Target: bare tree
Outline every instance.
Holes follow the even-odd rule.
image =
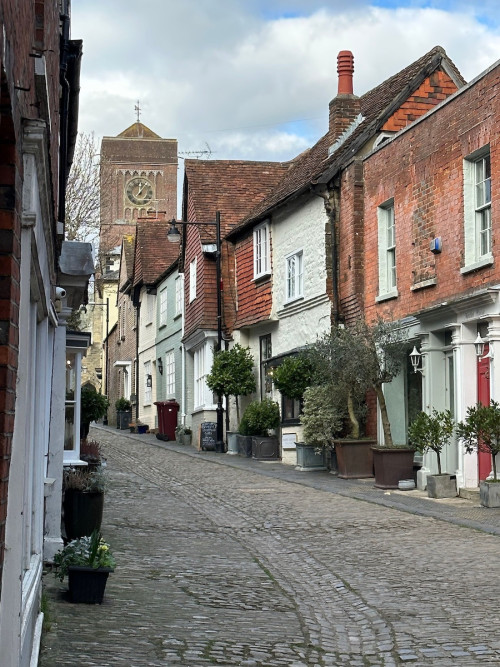
[[[72,240],[90,242],[96,247],[99,239],[100,213],[100,148],[93,132],[91,133],[79,133],[72,166],[68,180],[66,194],[66,217],[65,222],[66,240]]]

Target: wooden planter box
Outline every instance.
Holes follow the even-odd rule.
[[[353,478],[366,478],[373,477],[374,473],[373,468],[373,454],[372,447],[376,444],[376,440],[335,440],[334,442],[337,459],[338,477],[346,479]]]
[[[400,480],[414,480],[414,450],[409,448],[394,448],[372,447],[375,478],[375,487],[386,489],[398,489]]]
[[[327,469],[326,462],[326,453],[324,449],[318,451],[314,446],[303,443],[296,443],[297,465],[296,469],[302,471],[325,470]]]
[[[72,601],[76,603],[101,604],[103,600],[106,585],[109,573],[113,571],[111,568],[95,568],[80,566],[70,566],[68,569],[68,582],[70,597]]]

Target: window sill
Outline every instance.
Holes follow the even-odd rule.
[[[377,303],[385,301],[399,297],[399,293],[397,289],[386,293],[378,295],[375,299],[376,304]]]
[[[266,272],[268,273],[264,273],[257,276],[254,275],[253,282],[255,283],[264,282],[265,280],[269,280],[271,276],[271,272]]]
[[[182,315],[182,312],[175,314],[173,318],[175,320],[179,319]]]
[[[460,269],[460,273],[463,275],[480,269],[485,267],[490,266],[494,263],[493,255],[489,255],[471,264],[466,265]]]
[[[167,323],[164,323],[159,325],[159,330],[164,329],[167,325]]]
[[[412,291],[416,291],[430,287],[434,286],[438,283],[436,278],[432,278],[430,279],[418,282],[411,286],[410,290]]]
[[[304,297],[303,295],[299,295],[299,296],[291,298],[287,300],[283,303],[283,308],[285,309],[290,306],[304,301]]]

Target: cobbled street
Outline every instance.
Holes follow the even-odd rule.
[[[496,592],[500,578],[500,536],[471,528],[485,517],[492,533],[500,527],[500,510],[486,510],[459,498],[439,504],[425,499],[413,502],[410,495],[400,494],[401,510],[382,504],[396,496],[340,480],[327,473],[278,472],[289,467],[212,453],[183,452],[181,447],[155,442],[154,436],[129,436],[112,429],[94,429],[91,435],[103,444],[112,481],[105,503],[103,535],[111,544],[117,560],[117,570],[110,576],[103,605],[88,606],[68,603],[65,588],[49,571],[43,579],[50,602],[51,628],[44,636],[40,667],[211,665],[249,666],[398,665],[402,664],[444,666],[487,664],[500,665],[499,607]],[[441,512],[446,520],[424,515]]]

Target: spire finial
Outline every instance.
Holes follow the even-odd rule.
[[[140,102],[141,101],[137,100],[137,103],[134,108],[137,114],[137,122],[140,122],[140,115],[141,111]]]

